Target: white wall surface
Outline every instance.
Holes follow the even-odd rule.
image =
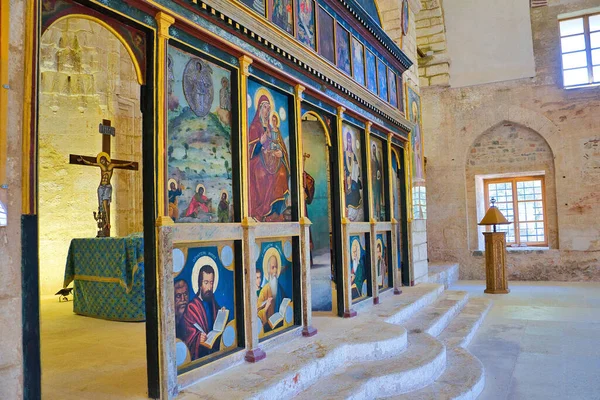
[[[535,64],[533,52],[529,0],[444,0],[443,4],[447,31],[447,47],[451,59],[450,74],[450,83],[452,87],[459,87],[531,77],[535,76]]]

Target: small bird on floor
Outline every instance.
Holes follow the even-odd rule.
[[[74,288],[61,288],[55,295],[61,296],[59,298],[59,302],[68,301],[70,300],[66,297],[69,295],[70,295],[73,289]]]

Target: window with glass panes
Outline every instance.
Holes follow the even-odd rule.
[[[563,83],[566,88],[594,85],[600,85],[600,13],[559,21],[560,29],[563,73]]]
[[[511,223],[510,225],[497,225],[497,231],[507,232],[506,241],[508,245],[521,246],[546,246],[548,242],[547,237],[547,223],[545,219],[544,176],[530,177],[507,178],[484,181],[486,204],[490,204],[492,197],[496,200],[496,206]]]

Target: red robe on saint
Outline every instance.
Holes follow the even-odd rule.
[[[260,117],[261,105],[270,100],[264,94],[259,100],[257,111],[248,131],[249,149],[249,193],[250,215],[262,221],[269,217],[283,220],[283,212],[286,207],[285,201],[289,193],[288,180],[290,172],[288,152],[280,133],[272,128],[268,121],[265,127]],[[260,139],[266,131],[268,140],[261,144]],[[281,150],[283,156],[279,158],[274,154],[277,150]]]
[[[201,345],[200,338],[201,331],[197,329],[194,325],[196,322],[204,331],[207,335],[213,328],[212,323],[209,327],[208,319],[202,301],[199,297],[195,297],[188,305],[186,310],[182,318],[183,319],[182,324],[184,328],[184,341],[190,351],[191,361],[198,359],[214,352],[218,350],[217,341],[211,350]],[[220,308],[214,299],[211,301],[213,316],[213,325],[219,309]]]

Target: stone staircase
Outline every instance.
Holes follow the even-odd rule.
[[[466,348],[491,306],[491,301],[481,298],[469,299],[467,292],[444,290],[444,285],[427,283],[412,287],[403,288],[403,295],[395,296],[389,291],[380,296],[381,304],[374,306],[368,301],[358,306],[358,316],[351,319],[328,317],[313,317],[313,324],[320,331],[313,338],[297,338],[268,351],[266,359],[256,364],[243,363],[205,379],[183,390],[179,397],[185,399],[290,399],[368,399],[381,398],[404,399],[474,399],[482,392],[485,382],[483,366]]]

